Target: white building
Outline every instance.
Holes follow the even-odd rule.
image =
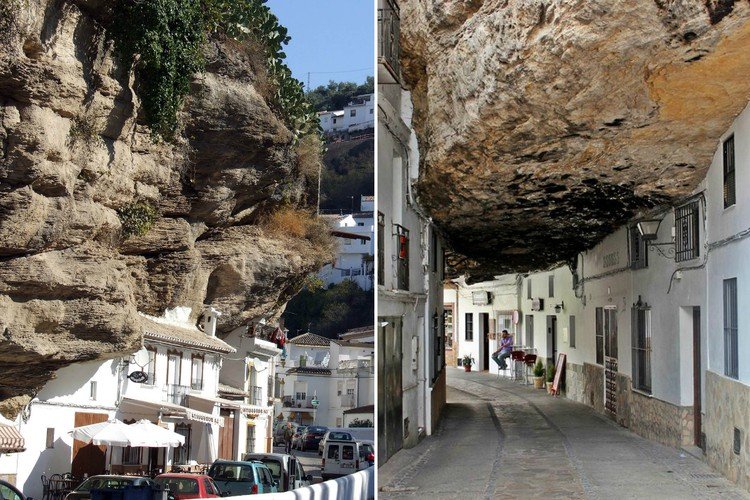
[[[225,360],[220,376],[219,394],[223,398],[238,401],[240,407],[222,409],[222,414],[225,420],[225,428],[231,421],[231,437],[228,430],[226,436],[232,444],[232,450],[219,458],[239,459],[247,452],[272,452],[273,410],[275,372],[277,359],[281,352],[275,343],[268,340],[260,325],[256,325],[254,329],[244,326],[233,330],[224,340],[236,349],[237,355]]]
[[[446,363],[453,366],[462,366],[463,356],[469,356],[473,359],[472,370],[496,370],[497,366],[490,358],[491,354],[498,350],[501,330],[506,330],[514,336],[514,344],[521,345],[519,318],[519,296],[518,291],[520,283],[514,274],[500,277],[493,281],[467,285],[462,278],[445,285],[444,298],[446,342]]]
[[[706,177],[693,194],[675,206],[643,214],[576,258],[574,266],[533,273],[523,278],[519,295],[521,311],[521,343],[534,345],[543,359],[552,362],[561,354],[567,355],[564,392],[567,397],[587,404],[640,435],[669,445],[702,448],[709,464],[744,487],[750,490],[750,450],[748,446],[750,385],[750,337],[746,317],[739,313],[750,306],[750,239],[750,193],[738,188],[750,183],[750,109],[746,108],[721,139]]]
[[[373,344],[338,341],[331,340],[308,332],[288,341],[287,346],[287,355],[278,368],[278,383],[280,398],[275,410],[277,420],[298,422],[304,424],[313,424],[337,427],[343,425],[343,411],[369,404],[374,404],[374,368],[373,363],[374,349]]]
[[[434,225],[422,214],[413,195],[413,183],[418,178],[419,158],[416,136],[411,128],[412,105],[409,92],[401,87],[398,42],[398,6],[394,0],[378,0],[380,39],[393,42],[388,44],[380,44],[378,58],[378,180],[378,329],[377,333],[379,386],[378,399],[378,458],[381,464],[401,448],[415,446],[422,435],[432,434],[445,401],[445,355],[443,329],[443,274],[444,260],[442,243]]]
[[[337,111],[323,111],[318,113],[320,121],[321,127],[323,129],[324,133],[333,134],[339,133],[346,130],[344,119],[344,112],[342,109]]]
[[[186,308],[175,308],[161,318],[142,316],[144,350],[140,354],[124,358],[75,364],[59,370],[20,415],[20,430],[25,440],[26,450],[17,455],[17,485],[27,495],[41,498],[41,475],[70,472],[78,477],[111,471],[135,473],[169,469],[173,464],[210,463],[222,452],[219,440],[224,424],[219,412],[224,402],[216,397],[222,358],[234,352],[233,348],[215,336],[218,313],[210,309],[204,316],[202,332],[186,320],[191,311]],[[186,437],[185,445],[175,448],[126,448],[89,445],[73,440],[69,433],[76,427],[104,421],[115,417],[128,423],[143,419],[162,425]],[[149,376],[145,383],[137,383],[127,377],[135,372],[144,372]]]
[[[374,116],[374,94],[366,94],[355,96],[344,108],[343,112],[344,128],[348,133],[374,128],[375,123]]]
[[[336,258],[334,262],[323,267],[318,274],[327,286],[340,283],[345,280],[353,281],[361,288],[366,291],[372,290],[374,275],[374,214],[372,210],[373,202],[366,200],[371,197],[362,196],[362,211],[346,215],[324,215],[333,228],[332,233],[338,240],[338,248]]]

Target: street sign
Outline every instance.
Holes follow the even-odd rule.
[[[142,371],[135,371],[128,375],[128,379],[135,383],[144,383],[148,381],[148,374]]]

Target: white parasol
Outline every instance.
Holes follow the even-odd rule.
[[[144,419],[127,426],[134,434],[134,441],[130,446],[151,447],[175,447],[183,445],[185,441],[185,437],[175,432],[171,431]]]
[[[74,439],[93,444],[98,445],[131,446],[135,434],[130,427],[119,420],[115,419],[76,428],[69,432]]]

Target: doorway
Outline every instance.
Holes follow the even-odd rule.
[[[82,477],[86,474],[91,476],[105,473],[106,465],[106,446],[102,445],[87,444],[79,440],[74,440],[73,447],[73,456],[71,468],[72,474],[77,477]],[[104,422],[108,420],[108,414],[83,412],[75,412],[74,419],[74,428]]]
[[[219,412],[224,424],[219,431],[219,436],[218,459],[235,460],[234,446],[235,416],[235,410],[227,409],[222,408]],[[251,427],[247,427],[249,432]],[[248,450],[249,452],[253,450]]]
[[[383,375],[383,383],[378,383],[378,426],[379,430],[378,449],[378,458],[380,465],[403,447],[403,423],[402,374],[402,318],[380,318],[381,325],[378,329],[378,372]]]
[[[557,315],[547,315],[547,351],[546,355],[547,359],[547,365],[552,364],[554,365],[557,357]]]
[[[489,370],[490,368],[489,362],[490,358],[490,347],[489,336],[490,328],[489,313],[479,313],[480,319],[480,323],[482,331],[483,346],[482,361],[482,370]]]
[[[616,380],[618,369],[617,336],[617,309],[613,306],[606,306],[603,311],[604,357],[605,374],[604,381],[605,386],[604,389],[605,409],[611,413],[617,416],[617,403]]]
[[[694,427],[694,444],[705,451],[705,445],[702,438],[702,405],[701,407],[702,393],[701,387],[702,379],[701,354],[701,330],[700,326],[701,320],[701,311],[698,305],[693,308],[692,322],[693,340],[693,405]]]

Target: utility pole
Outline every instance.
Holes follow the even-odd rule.
[[[307,74],[307,90],[309,93],[311,89],[310,86],[310,77],[311,73],[309,71]]]

